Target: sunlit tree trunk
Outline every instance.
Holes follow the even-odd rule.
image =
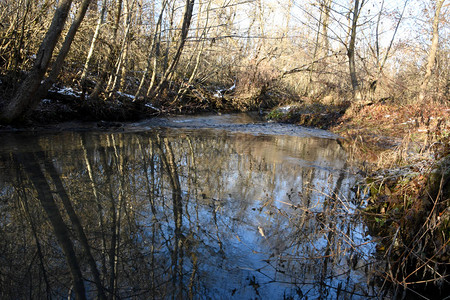
[[[112,31],[112,38],[107,57],[105,67],[104,67],[92,92],[89,96],[92,99],[97,99],[99,95],[102,91],[107,78],[110,73],[114,68],[114,60],[117,54],[117,39],[121,16],[123,3],[123,0],[116,0],[116,9]]]
[[[312,62],[309,68],[309,76],[307,85],[306,85],[304,94],[307,96],[309,92],[312,85],[313,79],[312,80],[313,73],[315,70],[315,64],[318,53],[322,50],[319,50],[321,37],[320,38],[322,24],[323,12],[322,8],[321,7],[320,14],[320,15],[317,27],[316,37],[314,45],[314,49],[313,53]]]
[[[308,81],[306,85],[303,93],[307,95],[311,92],[311,88],[313,95],[315,92],[313,82],[313,77],[314,73],[321,74],[317,66],[318,62],[323,62],[328,54],[329,47],[328,36],[328,29],[330,14],[330,8],[332,0],[320,0],[318,4],[320,8],[320,13],[318,22],[313,54],[312,61],[309,67]]]
[[[125,84],[126,66],[129,44],[129,37],[132,25],[130,8],[127,0],[124,6],[124,24],[125,31],[120,50],[117,56],[118,58],[116,63],[115,68],[114,74],[111,75],[106,89],[109,93],[108,97],[111,97],[113,92],[117,89],[117,84]],[[131,7],[131,11],[133,11],[133,8],[136,1],[133,0]],[[120,85],[118,90],[121,90]]]
[[[361,100],[361,93],[356,71],[355,54],[356,37],[358,26],[357,24],[361,9],[364,4],[365,0],[360,1],[358,0],[354,0],[354,7],[352,13],[350,39],[347,49],[347,54],[349,61],[349,69],[352,89],[353,95],[354,100]]]
[[[438,30],[439,24],[439,19],[441,7],[442,7],[445,0],[437,0],[435,13],[433,21],[433,28],[432,43],[429,50],[427,66],[426,67],[426,71],[421,84],[420,90],[419,97],[418,96],[420,102],[424,102],[426,90],[431,77],[432,71],[434,67],[435,63],[436,56],[438,48],[439,36]]]
[[[182,25],[180,38],[176,52],[172,61],[168,68],[165,72],[160,82],[151,96],[158,96],[163,87],[168,79],[172,74],[179,61],[181,55],[185,44],[189,29],[193,11],[194,4],[194,0],[186,0],[185,6],[185,10]]]
[[[83,0],[73,21],[71,25],[56,59],[53,63],[49,76],[45,80],[40,86],[36,96],[37,100],[42,99],[51,87],[56,80],[63,66],[64,61],[70,49],[76,33],[84,17],[91,2],[91,0]]]
[[[174,102],[178,100],[184,96],[188,90],[189,87],[193,81],[196,75],[200,65],[200,59],[204,49],[205,43],[205,38],[209,30],[208,26],[209,16],[209,12],[210,6],[212,1],[208,1],[208,5],[206,9],[206,18],[204,28],[202,33],[199,37],[197,29],[196,35],[196,39],[197,38],[201,40],[198,44],[195,52],[197,52],[194,68],[187,82],[185,87],[181,87],[178,91],[177,96]],[[198,21],[202,15],[202,2],[200,2],[198,16]],[[199,21],[197,22],[197,28],[201,28],[200,27]]]
[[[320,52],[319,57],[324,57],[328,55],[329,48],[328,31],[329,22],[330,16],[330,12],[332,0],[322,0],[320,3],[321,8],[321,12],[323,16],[322,19],[321,41],[320,46]]]
[[[120,70],[120,75],[118,86],[118,91],[124,91],[126,83],[126,78],[128,63],[128,54],[129,50],[130,38],[129,38],[132,26],[132,16],[134,12],[133,10],[134,8],[135,0],[132,1],[131,8],[129,1],[126,1],[124,16],[124,26],[126,29],[126,33],[124,38],[121,63]],[[117,75],[116,78],[117,81]]]
[[[138,89],[135,95],[137,99],[142,93],[143,87],[148,75],[151,63],[153,57],[153,75],[154,73],[156,78],[157,58],[159,54],[161,29],[161,25],[164,12],[168,1],[164,0],[162,4],[161,11],[158,17],[155,30],[153,36],[150,49],[147,60],[146,67],[142,75]],[[151,83],[147,90],[151,90],[153,86]],[[155,78],[152,75],[152,84]]]
[[[41,44],[36,56],[36,60],[32,69],[20,86],[16,93],[9,103],[7,103],[0,115],[0,120],[9,123],[17,119],[21,116],[35,104],[36,100],[35,95],[48,68],[55,47],[65,23],[71,7],[72,0],[61,0],[58,5],[55,12],[50,26]]]
[[[142,94],[142,90],[146,79],[147,79],[152,61],[153,60],[152,76],[151,81],[148,87],[146,95],[147,96],[149,95],[152,89],[156,79],[157,67],[157,60],[160,53],[161,28],[162,18],[168,1],[164,0],[162,4],[161,11],[158,17],[150,49],[148,55],[146,67],[142,76],[138,89],[136,93],[136,98]]]
[[[104,19],[106,11],[107,5],[107,0],[103,0],[102,5],[101,12],[95,29],[94,34],[91,41],[89,50],[86,59],[80,79],[81,83],[82,90],[83,98],[86,92],[86,83],[87,75],[92,58],[97,40],[100,32],[101,27],[104,23]]]

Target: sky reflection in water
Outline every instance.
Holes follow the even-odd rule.
[[[72,286],[74,267],[67,263],[69,253],[60,250],[61,243],[68,242],[74,249],[74,259],[79,265],[88,298],[96,298],[99,285],[106,295],[113,293],[120,297],[155,298],[274,299],[307,297],[312,298],[366,298],[376,293],[370,285],[370,255],[373,251],[352,201],[355,178],[349,169],[345,152],[335,139],[278,135],[255,135],[218,130],[166,128],[133,133],[82,133],[70,132],[38,136],[7,135],[1,148],[0,207],[1,219],[0,232],[3,238],[0,247],[0,296],[34,297],[66,296]],[[59,236],[51,211],[51,203],[45,197],[54,198],[54,204],[68,229],[66,236]],[[96,285],[93,270],[98,269],[100,284]],[[82,226],[81,233],[74,224],[77,217]],[[89,265],[88,251],[96,264]],[[86,236],[87,244],[83,246],[82,233]],[[42,178],[32,178],[40,173]]]

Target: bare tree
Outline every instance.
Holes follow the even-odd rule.
[[[94,52],[95,46],[99,36],[101,27],[104,23],[104,19],[106,11],[107,5],[107,0],[103,0],[102,5],[101,12],[98,19],[94,34],[91,41],[90,46],[83,69],[82,74],[80,80],[81,81],[82,93],[83,97],[86,92],[86,83],[87,75],[92,58]]]
[[[94,89],[89,96],[92,99],[96,99],[102,91],[104,87],[105,82],[108,76],[114,67],[114,59],[116,58],[118,50],[118,31],[122,12],[123,0],[116,0],[116,8],[112,30],[112,39],[111,44],[109,48],[108,55],[106,61],[106,65],[103,69],[95,86]]]
[[[71,7],[72,0],[60,0],[53,17],[52,22],[45,36],[36,56],[36,60],[32,69],[23,82],[14,96],[9,103],[7,103],[0,115],[0,120],[9,123],[17,119],[18,118],[38,101],[34,96],[39,87],[44,76],[48,68],[55,47],[65,23]]]
[[[159,53],[161,34],[161,25],[164,12],[168,1],[164,0],[163,1],[160,14],[159,14],[152,40],[150,50],[148,53],[148,59],[147,57],[146,67],[142,75],[138,89],[135,95],[137,97],[141,95],[141,92],[148,75],[151,63],[153,57],[153,72],[154,76],[152,76],[152,80],[149,89],[151,90],[153,84],[156,77],[157,57]]]
[[[165,72],[160,82],[153,92],[151,96],[158,96],[161,91],[166,83],[168,79],[172,74],[175,68],[178,63],[183,50],[184,45],[186,41],[191,21],[193,12],[194,2],[196,0],[186,0],[185,6],[185,10],[182,25],[180,39],[178,43],[177,49],[173,59],[171,63]]]
[[[42,99],[51,87],[55,82],[63,66],[64,61],[70,49],[76,33],[84,17],[91,2],[91,0],[83,0],[73,21],[66,36],[58,55],[52,65],[52,68],[49,75],[45,80],[40,86],[37,93],[36,101]]]
[[[329,48],[328,31],[329,24],[330,20],[330,12],[332,0],[321,0],[320,3],[321,15],[323,15],[322,20],[322,27],[320,39],[320,52],[319,57],[324,57],[328,55]]]
[[[438,31],[440,11],[442,7],[445,0],[436,0],[436,7],[435,14],[433,20],[433,28],[432,43],[429,50],[427,66],[426,67],[426,71],[421,84],[420,91],[418,99],[420,102],[424,102],[426,90],[431,77],[432,71],[434,67],[435,63],[436,55],[438,47],[439,35]]]
[[[352,11],[350,39],[349,43],[347,47],[347,54],[349,61],[349,69],[354,100],[361,100],[361,94],[360,87],[357,76],[356,71],[355,54],[356,36],[358,28],[358,21],[360,14],[362,8],[366,0],[359,1],[361,0],[354,0],[354,7]]]

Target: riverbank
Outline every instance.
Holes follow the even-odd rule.
[[[450,245],[450,106],[436,103],[428,105],[400,105],[392,103],[378,103],[357,108],[351,106],[346,109],[317,106],[278,109],[269,114],[270,118],[302,125],[318,125],[344,137],[344,144],[353,160],[358,163],[365,177],[364,182],[360,185],[361,197],[366,199],[367,205],[363,212],[371,235],[378,240],[378,255],[387,261],[386,269],[380,272],[379,277],[388,284],[392,284],[400,298],[402,293],[423,299],[444,297],[443,291],[449,287]]]
[[[387,271],[380,274],[386,281],[394,284],[399,295],[404,291],[412,296],[423,296],[427,298],[442,298],[446,296],[443,291],[450,285],[448,277],[450,262],[450,146],[450,110],[448,105],[432,104],[426,106],[379,104],[362,108],[358,113],[345,115],[342,119],[342,123],[331,130],[344,136],[355,145],[353,153],[364,160],[367,175],[365,181],[365,190],[369,198],[365,216],[370,232],[379,239],[379,255],[387,259],[388,264]]]

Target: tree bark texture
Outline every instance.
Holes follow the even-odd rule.
[[[90,46],[83,69],[82,74],[80,79],[82,90],[82,91],[83,98],[86,92],[86,84],[87,74],[89,67],[94,51],[95,47],[100,31],[101,27],[104,22],[104,18],[106,11],[107,5],[107,1],[103,0],[101,12],[95,29],[94,34],[91,41]]]

